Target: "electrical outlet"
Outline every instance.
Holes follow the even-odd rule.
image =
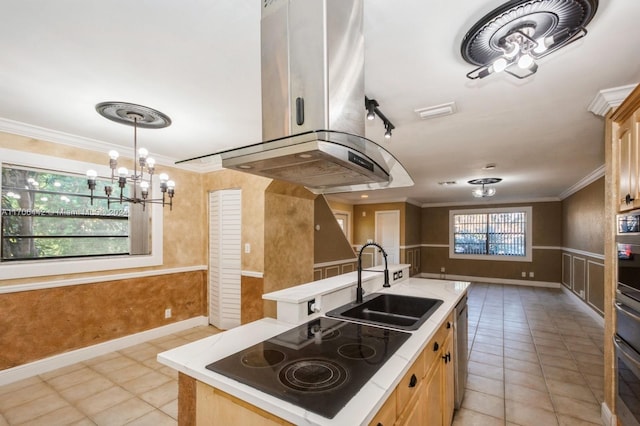
[[[580,290],[579,295],[580,297],[584,299],[584,290]]]
[[[312,299],[307,302],[307,314],[310,315],[314,314],[316,312],[315,299]]]
[[[171,318],[172,314],[172,312],[171,308],[166,308],[168,309],[165,309],[164,315],[165,319]]]
[[[445,267],[441,267],[440,270],[441,273],[445,273]]]
[[[530,272],[529,273],[529,278],[534,278],[534,272],[532,271]]]
[[[526,278],[526,272],[523,271],[521,274],[522,277],[525,278]]]
[[[249,254],[251,252],[251,248],[250,243],[245,243],[244,248],[244,252],[245,254]]]
[[[393,273],[393,279],[394,281],[398,279],[398,271],[397,271]]]

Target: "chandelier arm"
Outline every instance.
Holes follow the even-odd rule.
[[[583,27],[578,27],[576,32],[570,35],[566,40],[559,43],[554,44],[553,46],[549,48],[545,51],[539,54],[531,54],[535,59],[539,59],[544,57],[551,53],[552,53],[579,40],[587,35],[587,30]]]

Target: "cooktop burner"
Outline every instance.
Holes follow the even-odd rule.
[[[328,418],[333,418],[340,410],[361,388],[408,338],[409,333],[322,317],[299,326],[206,366],[209,369]]]
[[[279,373],[279,378],[282,384],[292,389],[304,392],[317,392],[334,389],[338,387],[347,380],[347,372],[341,365],[328,359],[304,359],[291,362],[282,368]]]
[[[370,346],[362,344],[356,343],[348,343],[338,348],[338,353],[342,356],[346,358],[353,359],[368,359],[373,357],[376,353],[375,349]]]

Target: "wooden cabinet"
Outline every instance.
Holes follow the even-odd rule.
[[[454,408],[453,318],[453,314],[450,314],[415,361],[369,424],[376,426],[451,426]],[[186,396],[180,399],[181,411],[188,409],[190,415],[184,418],[186,423],[198,425],[221,424],[245,424],[271,426],[280,425],[290,425],[291,423],[235,397],[194,379],[189,380],[189,389],[193,387],[192,392],[188,394],[190,405],[195,395],[195,405],[184,406]],[[181,383],[180,392],[185,392],[185,383]]]
[[[618,155],[618,186],[617,197],[620,211],[624,211],[634,209],[640,207],[640,181],[639,177],[640,169],[639,159],[640,149],[640,136],[638,131],[640,120],[640,111],[636,111],[616,128],[614,137],[617,143]]]
[[[451,314],[444,323],[437,331],[422,353],[411,367],[395,390],[397,419],[395,424],[405,426],[432,426],[451,425],[453,417],[454,405],[454,389],[453,338],[452,332],[453,319]]]
[[[392,394],[371,421],[368,425],[375,426],[389,426],[394,424],[397,418],[396,403],[396,389]]]
[[[612,191],[616,200],[614,204],[618,211],[626,211],[640,207],[640,85],[638,85],[619,107],[614,110],[608,118],[610,126],[607,130],[612,142],[611,160],[615,186]]]
[[[454,356],[453,341],[453,336],[451,332],[445,342],[442,356],[445,357],[443,369],[443,385],[442,389],[443,393],[443,417],[445,425],[451,425],[453,419],[455,402],[455,392],[454,388],[455,384]]]

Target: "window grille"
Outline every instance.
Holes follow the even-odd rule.
[[[453,235],[454,253],[461,255],[476,255],[522,257],[526,256],[527,238],[527,213],[523,211],[498,211],[494,212],[476,213],[453,214]]]

